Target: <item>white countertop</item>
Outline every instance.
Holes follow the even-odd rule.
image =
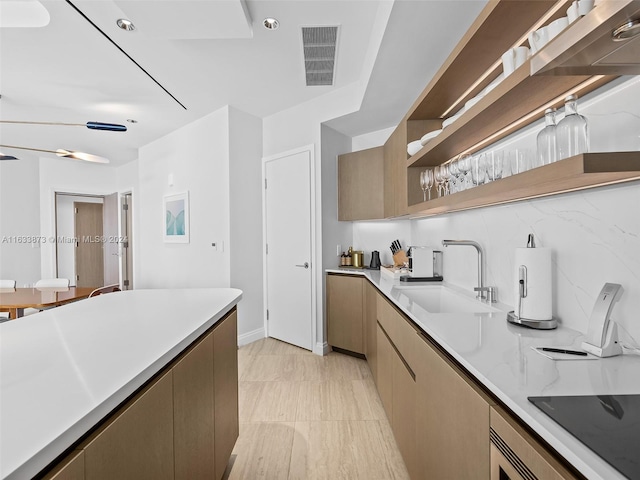
[[[355,274],[366,276],[372,284],[463,366],[470,373],[587,478],[606,480],[626,478],[526,399],[530,396],[627,394],[640,394],[640,356],[629,354],[605,359],[581,360],[579,356],[574,360],[554,361],[534,351],[531,346],[570,346],[580,350],[583,333],[560,326],[550,331],[535,330],[506,323],[506,313],[513,309],[501,304],[497,305],[498,312],[466,314],[454,313],[435,314],[428,312],[410,299],[407,291],[425,283],[402,283],[374,270],[329,269],[326,273]],[[443,283],[446,286],[474,300],[474,293]]]
[[[102,295],[0,324],[0,479],[30,478],[40,471],[175,357],[240,301],[242,291],[230,288],[135,290]]]

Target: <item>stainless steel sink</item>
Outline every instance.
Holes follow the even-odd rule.
[[[480,313],[499,312],[500,310],[471,297],[466,296],[442,285],[424,285],[422,286],[395,286],[392,290],[392,292],[400,302],[408,301],[416,304],[428,312],[433,313]]]

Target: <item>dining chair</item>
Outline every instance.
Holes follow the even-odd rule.
[[[99,295],[107,293],[109,293],[118,292],[122,290],[119,288],[119,284],[114,284],[106,286],[100,287],[94,290],[89,294],[89,298]]]
[[[50,279],[42,279],[36,282],[35,288],[69,288],[70,283],[69,279],[63,278],[54,278]]]

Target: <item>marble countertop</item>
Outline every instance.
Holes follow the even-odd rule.
[[[327,269],[326,273],[365,275],[377,289],[389,299],[419,327],[437,342],[471,374],[587,478],[607,480],[626,478],[526,399],[530,396],[628,394],[640,394],[640,356],[629,354],[603,359],[585,360],[581,357],[571,360],[554,361],[534,351],[532,347],[545,346],[572,346],[578,350],[585,334],[562,326],[550,331],[534,330],[510,324],[506,320],[506,313],[514,308],[501,304],[494,304],[493,312],[477,313],[430,313],[414,301],[416,289],[433,286],[433,284],[402,283],[374,270]],[[442,284],[469,301],[476,301],[473,293],[443,282]]]
[[[201,288],[203,289],[135,290],[102,295],[0,324],[0,478],[9,480],[33,477],[188,346],[239,302],[243,292],[230,288]]]

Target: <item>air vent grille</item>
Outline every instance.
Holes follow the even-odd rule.
[[[337,48],[338,26],[323,26],[321,27],[302,27],[302,34],[306,81],[307,86],[333,85]]]

